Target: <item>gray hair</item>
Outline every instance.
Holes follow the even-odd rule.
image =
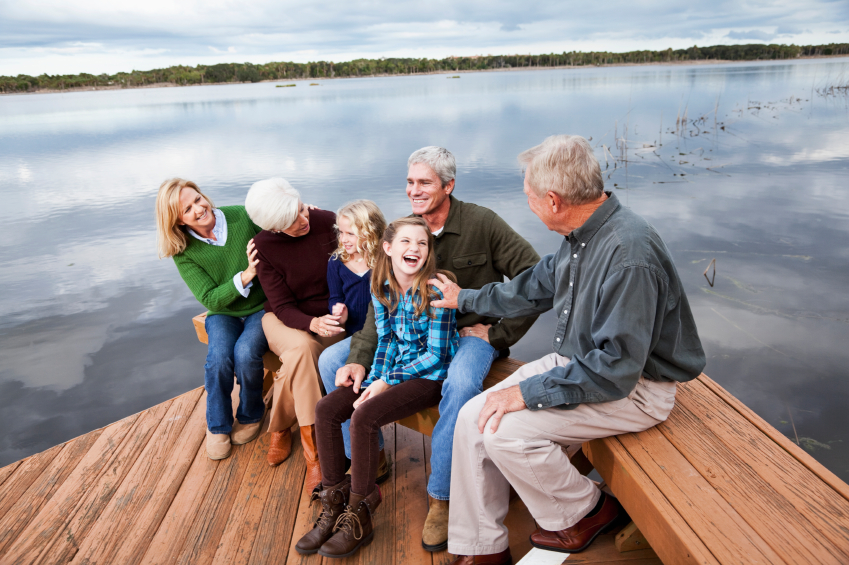
[[[286,230],[294,223],[298,215],[301,200],[299,192],[291,186],[289,182],[279,177],[259,181],[253,184],[247,194],[245,202],[245,208],[252,221],[261,228],[265,230]]]
[[[555,192],[569,204],[578,205],[596,200],[602,196],[604,189],[604,183],[599,163],[586,139],[576,135],[553,135],[544,140],[542,144],[522,152],[517,158],[525,170],[525,177],[530,188],[540,197],[549,191]]]
[[[456,178],[456,162],[455,158],[451,152],[444,148],[436,146],[429,146],[420,149],[412,153],[408,160],[408,168],[415,164],[424,164],[430,167],[440,179],[443,186]]]

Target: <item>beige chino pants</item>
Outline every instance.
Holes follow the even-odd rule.
[[[469,401],[459,413],[454,435],[448,549],[454,555],[481,555],[501,552],[508,547],[508,534],[503,522],[508,510],[510,485],[514,488],[540,527],[554,532],[574,525],[594,507],[601,493],[594,482],[577,471],[561,447],[579,445],[589,440],[648,429],[666,419],[674,404],[675,384],[650,381],[641,377],[634,391],[626,399],[598,404],[582,404],[572,410],[549,409],[536,411],[524,410],[507,414],[502,419],[496,432],[492,434],[489,421],[482,435],[478,430],[478,419],[488,393],[516,385],[527,378],[568,363],[569,359],[554,353],[525,365],[505,380]]]
[[[274,377],[273,398],[269,428],[269,432],[279,432],[290,428],[297,422],[301,426],[309,426],[315,424],[315,405],[322,397],[317,363],[320,355],[325,348],[345,338],[344,333],[332,337],[316,336],[308,332],[287,327],[272,313],[266,313],[262,319],[263,330],[270,348],[279,358],[282,365]]]

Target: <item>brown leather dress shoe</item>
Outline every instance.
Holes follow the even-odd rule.
[[[458,555],[455,560],[451,562],[451,565],[512,565],[513,562],[509,547],[501,552],[496,554],[469,556],[462,556]]]
[[[270,466],[277,466],[287,459],[291,453],[292,447],[291,431],[287,429],[282,431],[272,433],[271,439],[267,455],[267,461]]]
[[[301,441],[306,462],[306,467],[305,486],[310,491],[314,490],[321,482],[321,471],[316,444],[315,433],[315,426],[301,426],[300,431]]]
[[[603,501],[600,509],[594,516],[587,516],[571,527],[558,531],[549,531],[539,528],[530,536],[531,544],[535,547],[546,550],[567,553],[577,553],[587,548],[597,536],[613,524],[621,513],[621,504],[614,498],[602,492]]]

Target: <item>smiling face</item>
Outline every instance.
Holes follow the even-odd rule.
[[[427,259],[429,250],[428,246],[429,236],[423,227],[409,225],[400,227],[391,243],[383,242],[383,250],[390,258],[394,275],[400,286],[405,291],[411,286],[415,276],[423,267]]]
[[[298,215],[290,227],[282,231],[286,234],[292,237],[300,237],[308,234],[310,230],[309,217],[309,210],[306,205],[299,201],[298,203],[299,209]]]
[[[196,232],[205,234],[211,232],[215,225],[215,216],[211,204],[193,188],[185,187],[181,189],[179,197],[180,207],[180,213],[178,224],[187,226]]]
[[[432,213],[444,206],[454,186],[454,179],[443,185],[439,177],[428,165],[421,163],[416,163],[409,167],[407,181],[406,193],[411,202],[413,214],[421,216]]]
[[[339,215],[337,218],[338,239],[340,244],[351,258],[357,258],[359,251],[358,247],[360,246],[359,238],[354,231],[352,223],[347,217]]]

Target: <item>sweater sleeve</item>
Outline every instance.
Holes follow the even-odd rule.
[[[201,266],[191,259],[179,253],[173,257],[175,263],[181,276],[197,300],[209,311],[219,311],[224,310],[234,301],[243,297],[233,283],[232,279],[226,279],[222,284],[217,284]]]
[[[333,306],[338,303],[346,303],[343,293],[342,282],[341,278],[340,267],[345,267],[340,260],[331,258],[328,262],[327,275],[327,279],[329,291],[329,311],[332,312]]]
[[[350,351],[347,361],[348,364],[358,364],[364,367],[368,373],[373,363],[378,342],[378,337],[375,319],[375,313],[373,303],[370,303],[368,309],[365,322],[363,328],[352,336]]]
[[[282,273],[278,272],[273,265],[263,254],[260,249],[257,254],[259,261],[257,268],[257,275],[268,300],[271,310],[283,324],[290,328],[310,332],[309,326],[313,317],[304,313],[299,309],[295,295],[287,284]]]

